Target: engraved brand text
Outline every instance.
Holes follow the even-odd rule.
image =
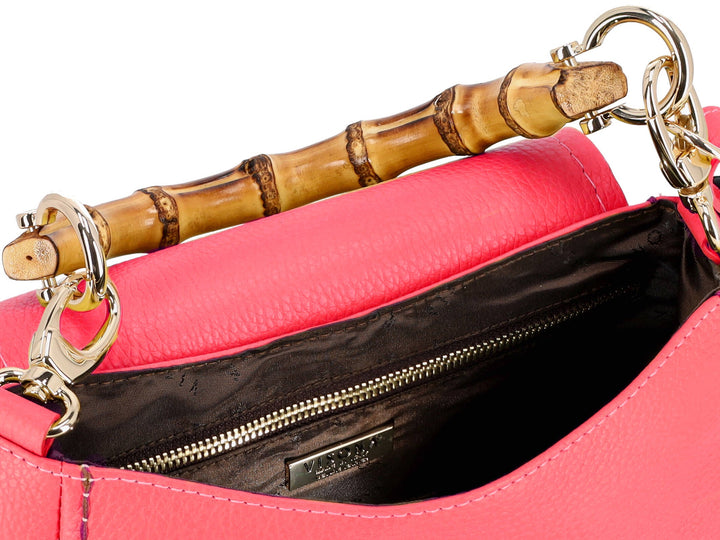
[[[286,471],[289,489],[294,489],[334,475],[345,470],[360,466],[385,454],[392,449],[392,426],[384,426],[352,439],[322,449],[312,454],[286,461]]]

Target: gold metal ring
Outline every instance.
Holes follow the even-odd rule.
[[[670,50],[670,57],[675,66],[671,80],[671,87],[667,94],[659,103],[660,116],[667,117],[680,110],[689,98],[692,86],[694,66],[688,43],[682,32],[674,23],[661,15],[651,10],[638,7],[620,7],[609,11],[598,18],[591,26],[586,33],[582,44],[576,55],[600,46],[610,30],[621,24],[628,22],[640,23],[653,29],[663,40]],[[613,117],[630,124],[639,125],[646,125],[646,110],[621,105],[609,111]]]
[[[647,113],[647,123],[653,142],[660,158],[661,169],[670,184],[677,189],[682,201],[697,214],[703,227],[708,244],[715,252],[720,253],[720,226],[713,202],[714,196],[709,177],[711,169],[711,156],[707,155],[710,148],[693,144],[692,139],[705,140],[707,136],[707,126],[703,112],[694,88],[690,87],[689,96],[682,108],[672,115],[675,120],[682,122],[693,129],[682,128],[681,134],[674,140],[668,126],[672,119],[662,114],[657,95],[657,85],[660,72],[664,69],[673,69],[674,64],[669,57],[661,57],[650,63],[647,67],[643,81],[643,95]],[[693,137],[688,137],[684,132],[693,133]],[[689,111],[681,114],[687,105]]]
[[[15,382],[19,382],[19,378],[23,375],[24,371],[20,369],[16,368],[4,368],[0,370],[0,387],[6,384]]]
[[[670,122],[666,122],[666,127],[670,133],[682,137],[695,147],[699,151],[708,157],[720,160],[720,148],[712,143],[704,137],[677,124]]]
[[[42,226],[54,222],[58,212],[65,216],[79,238],[85,259],[86,289],[77,297],[72,299],[69,304],[70,309],[77,311],[88,311],[98,306],[105,296],[108,282],[106,260],[99,237],[99,232],[88,211],[83,205],[57,194],[49,194],[43,198],[35,212],[35,225]]]
[[[692,188],[699,185],[706,180],[710,170],[710,159],[706,157],[699,157],[691,163],[689,152],[680,153],[671,137],[671,133],[668,127],[668,117],[662,114],[657,94],[657,87],[659,74],[662,69],[672,69],[673,63],[669,57],[661,57],[650,63],[646,70],[643,81],[643,95],[646,108],[647,122],[653,143],[659,155],[662,169],[672,186],[678,189]],[[689,93],[689,97],[685,104],[689,110],[689,115],[696,136],[703,139],[707,137],[707,124],[695,90],[691,87]]]
[[[58,213],[64,215],[78,236],[82,247],[86,266],[82,272],[71,273],[58,286],[51,277],[44,280],[46,286],[52,281],[52,287],[44,290],[40,296],[46,305],[37,330],[32,337],[29,354],[29,367],[25,370],[10,368],[0,370],[0,386],[9,383],[16,383],[22,386],[24,395],[44,403],[51,401],[62,401],[66,412],[48,429],[47,438],[55,438],[72,430],[77,421],[80,411],[80,402],[70,387],[83,377],[93,371],[104,358],[119,334],[120,308],[117,290],[109,278],[106,260],[99,238],[99,233],[86,207],[57,194],[51,194],[43,198],[35,212],[22,215],[18,221],[22,228],[34,230],[55,221]],[[85,347],[80,350],[65,339],[61,331],[61,317],[65,309],[88,311],[96,307],[104,300],[107,304],[107,316],[104,323]],[[79,289],[85,282],[85,290]]]

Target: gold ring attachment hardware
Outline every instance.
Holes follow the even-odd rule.
[[[84,292],[78,292],[74,298],[69,301],[68,308],[77,311],[89,311],[98,306],[105,296],[108,283],[106,259],[100,242],[98,230],[86,208],[82,205],[56,194],[49,194],[43,198],[35,211],[30,213],[18,215],[18,225],[22,228],[34,230],[55,221],[58,213],[64,215],[76,233],[81,245],[85,261],[86,286]],[[43,288],[39,294],[42,303],[46,303],[50,298],[54,289],[57,285],[53,276],[43,280]]]
[[[107,318],[93,339],[82,349],[78,349],[65,339],[60,330],[60,319],[63,312],[70,304],[78,292],[78,286],[85,278],[80,274],[71,274],[61,285],[57,287],[44,312],[38,329],[33,336],[30,347],[30,358],[28,370],[9,368],[0,370],[0,386],[10,383],[18,383],[22,385],[24,394],[43,402],[56,400],[64,402],[65,411],[61,418],[50,428],[47,437],[54,438],[68,432],[75,426],[81,406],[76,396],[68,387],[96,368],[105,356],[116,339],[119,328],[120,310],[116,289],[110,280],[106,284]]]
[[[105,322],[90,342],[82,349],[78,349],[65,339],[60,332],[60,321],[63,311],[71,306],[71,302],[78,291],[78,285],[85,278],[80,274],[71,274],[56,290],[42,316],[38,329],[33,336],[30,346],[30,363],[43,362],[59,373],[66,382],[73,383],[86,374],[92,371],[105,356],[116,339],[119,328],[120,310],[117,291],[111,281],[107,281],[106,296],[108,312]]]
[[[720,148],[698,134],[678,124],[671,122],[666,122],[666,127],[669,132],[683,138],[697,150],[704,154],[708,157],[720,160]]]
[[[53,277],[42,280],[45,286],[52,286],[52,290],[42,295],[46,302],[46,307],[41,318],[38,330],[34,333],[30,344],[28,369],[8,368],[0,370],[0,386],[11,383],[20,384],[23,388],[23,394],[45,403],[49,401],[61,401],[65,408],[63,415],[49,429],[47,438],[55,438],[73,429],[79,416],[80,404],[76,395],[69,387],[94,370],[105,357],[118,335],[120,319],[120,308],[117,291],[108,276],[106,259],[100,243],[98,230],[84,206],[53,193],[44,198],[36,211],[18,216],[19,227],[33,230],[54,221],[58,213],[63,214],[77,233],[84,252],[86,267],[83,271],[70,274],[58,286]],[[104,323],[89,343],[82,350],[75,347],[61,333],[61,317],[65,309],[88,311],[96,307],[103,301],[107,303],[107,315]],[[80,289],[84,281],[85,290]]]
[[[600,46],[609,32],[618,25],[628,22],[640,23],[651,28],[663,39],[670,51],[670,56],[675,66],[669,92],[658,104],[662,117],[674,114],[689,97],[692,85],[694,67],[691,52],[686,39],[678,27],[671,21],[651,10],[638,7],[620,7],[607,12],[594,21],[586,33],[582,44],[573,41],[550,52],[554,62],[563,62],[569,65],[574,65],[576,56]],[[586,135],[608,126],[612,118],[634,125],[646,125],[646,110],[629,107],[624,104],[607,110],[588,114],[581,122],[581,126]]]
[[[643,81],[643,94],[647,117],[647,124],[651,134],[652,140],[660,158],[660,168],[671,185],[678,190],[679,195],[684,204],[698,215],[704,229],[709,246],[716,252],[720,254],[720,226],[714,206],[714,199],[710,175],[712,168],[711,158],[720,156],[720,150],[707,140],[707,124],[697,95],[692,85],[686,101],[675,104],[673,114],[663,114],[657,93],[659,75],[663,69],[670,71],[673,77],[674,62],[668,57],[661,57],[650,63],[646,70]]]

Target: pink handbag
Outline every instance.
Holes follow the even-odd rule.
[[[604,158],[586,137],[571,128],[547,138],[521,142],[247,224],[112,266],[109,273],[123,307],[117,341],[94,371],[72,387],[83,408],[73,430],[48,440],[63,411],[20,395],[20,386],[6,383],[0,390],[0,471],[3,538],[301,538],[718,537],[720,533],[720,421],[720,365],[712,352],[720,334],[718,261],[695,214],[672,196],[629,207]],[[0,303],[0,354],[7,383],[13,368],[28,369],[28,343],[52,343],[32,337],[48,315],[32,293]],[[97,310],[63,314],[62,333],[70,342],[87,343],[108,316]],[[709,142],[720,142],[720,108],[705,108]]]
[[[605,162],[584,136],[568,129],[554,138],[525,142],[260,221],[115,266],[111,276],[124,297],[123,323],[117,343],[95,373],[75,387],[84,405],[81,423],[43,457],[35,442],[44,438],[47,422],[8,423],[20,407],[45,410],[3,389],[0,453],[6,538],[24,538],[32,522],[32,538],[191,538],[203,536],[268,538],[533,536],[714,535],[720,480],[715,473],[720,437],[716,415],[718,365],[710,351],[720,323],[713,270],[686,234],[674,200],[659,200],[628,208]],[[239,428],[288,403],[301,403],[399,370],[473,346],[488,348],[451,371],[382,396],[304,421],[236,449],[162,474],[137,471],[153,456],[227,430],[237,418]],[[300,467],[331,467],[312,452],[369,433],[381,438],[388,426],[398,457],[383,462],[383,456],[292,490],[284,486],[288,458],[306,458]],[[2,357],[9,365],[24,365],[27,343],[43,311],[32,294],[2,303]],[[509,222],[501,210],[507,199],[486,186],[508,176],[533,199]],[[74,338],[97,326],[79,316],[68,320],[65,332]],[[439,207],[464,209],[429,220],[414,219]],[[391,234],[371,239],[359,220]],[[712,130],[720,127],[720,109],[707,113]],[[374,443],[359,441],[359,453]],[[541,176],[544,189],[532,190]],[[237,275],[247,276],[240,290]]]

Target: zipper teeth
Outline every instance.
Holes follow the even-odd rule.
[[[310,399],[279,409],[239,427],[209,438],[125,465],[122,469],[159,473],[166,473],[229,451],[311,417],[338,410],[372,399],[405,386],[466,365],[471,362],[505,350],[551,328],[581,315],[625,290],[625,288],[589,301],[573,310],[561,313],[526,327],[507,332],[470,346],[417,363],[411,366],[332,393]]]

